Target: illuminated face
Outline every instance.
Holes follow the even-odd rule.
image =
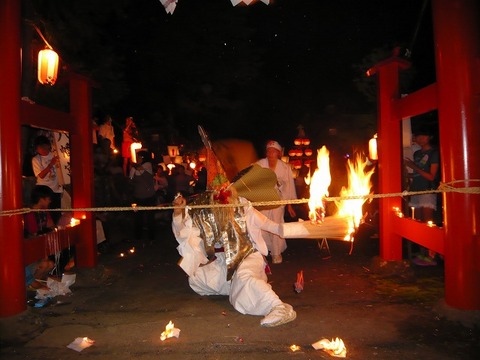
[[[281,155],[281,152],[278,150],[272,147],[268,147],[266,151],[266,157],[269,159],[279,159]]]
[[[44,144],[42,145],[37,146],[36,150],[38,154],[42,156],[46,156],[50,153],[51,147],[50,145]]]
[[[422,135],[416,135],[414,139],[416,140],[414,140],[418,145],[422,146],[428,144],[430,142],[431,138],[429,135],[425,135],[421,134]]]

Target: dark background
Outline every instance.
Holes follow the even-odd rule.
[[[34,77],[24,85],[24,94],[36,102],[59,108],[68,108],[61,80],[71,71],[87,75],[94,81],[93,114],[101,120],[108,114],[112,115],[121,140],[121,128],[127,116],[134,116],[147,143],[153,133],[160,148],[170,144],[184,145],[185,150],[201,147],[196,125],[203,125],[213,139],[236,138],[250,140],[260,152],[266,140],[274,138],[288,148],[297,134],[299,124],[303,125],[315,148],[325,144],[343,153],[364,145],[376,131],[376,93],[375,78],[366,78],[365,70],[391,55],[394,48],[400,48],[399,55],[410,58],[413,66],[402,74],[402,92],[408,93],[435,81],[430,2],[417,0],[392,1],[366,0],[361,1],[275,0],[268,5],[258,2],[249,6],[233,6],[229,0],[179,0],[174,14],[167,14],[159,0],[86,0],[82,1],[24,0],[25,19],[37,25],[61,57],[62,67],[57,86],[47,87],[35,83]],[[43,43],[26,21],[24,47],[42,47]],[[37,54],[32,50],[32,61]]]

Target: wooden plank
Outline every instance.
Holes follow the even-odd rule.
[[[431,226],[413,219],[398,216],[392,212],[393,220],[393,229],[395,233],[409,240],[443,255],[444,254],[445,232],[443,228],[435,226],[436,225]]]
[[[55,248],[60,249],[65,249],[80,242],[80,238],[82,223],[75,226],[69,226],[64,229],[54,231],[50,233],[35,237],[24,239],[24,264],[26,266],[48,256],[54,254],[50,250]]]

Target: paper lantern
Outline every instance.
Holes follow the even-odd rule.
[[[302,143],[305,147],[306,146],[310,145],[310,139],[306,138],[304,138],[302,139]]]
[[[168,153],[170,157],[175,157],[180,155],[179,152],[179,147],[174,145],[169,145],[171,146],[167,146],[168,150]]]
[[[292,157],[296,156],[296,151],[295,149],[290,149],[292,150],[289,150],[288,154],[291,158]]]
[[[298,138],[294,139],[294,143],[297,147],[298,146],[302,144],[302,140],[301,138]]]
[[[206,160],[206,155],[204,154],[199,154],[198,156],[198,160],[201,162],[205,162]]]
[[[50,49],[44,49],[39,52],[38,57],[38,81],[42,84],[54,85],[57,79],[59,58],[57,53]]]
[[[137,150],[143,149],[142,148],[142,144],[140,143],[135,142],[130,145],[131,159],[131,161],[134,163],[136,163],[137,160],[136,159]]]
[[[377,143],[377,134],[375,134],[369,141],[369,156],[370,160],[378,160]]]
[[[309,148],[308,148],[304,150],[305,155],[307,156],[311,156],[313,154],[313,150]]]
[[[294,168],[296,169],[300,169],[302,167],[302,163],[301,160],[295,160],[293,163]]]

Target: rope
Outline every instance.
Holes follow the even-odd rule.
[[[401,197],[434,193],[449,193],[453,192],[467,194],[480,194],[480,186],[474,187],[456,187],[453,185],[461,183],[480,182],[480,179],[471,179],[469,180],[457,180],[447,183],[441,183],[439,187],[435,190],[415,191],[406,191],[394,193],[380,194],[357,195],[330,197],[324,197],[323,201],[343,201],[361,199],[371,199],[393,197]],[[45,211],[56,212],[71,212],[75,211],[94,212],[148,211],[171,210],[184,207],[181,207],[163,204],[156,206],[141,206],[119,207],[101,207],[79,208],[43,209],[39,209],[23,208],[11,210],[1,210],[0,216],[8,216],[25,214],[31,212],[41,212]],[[302,199],[286,200],[259,202],[251,202],[252,206],[257,207],[292,204],[299,204],[308,203],[310,199]],[[190,209],[201,208],[212,208],[235,207],[239,204],[206,204],[204,205],[188,205]]]

